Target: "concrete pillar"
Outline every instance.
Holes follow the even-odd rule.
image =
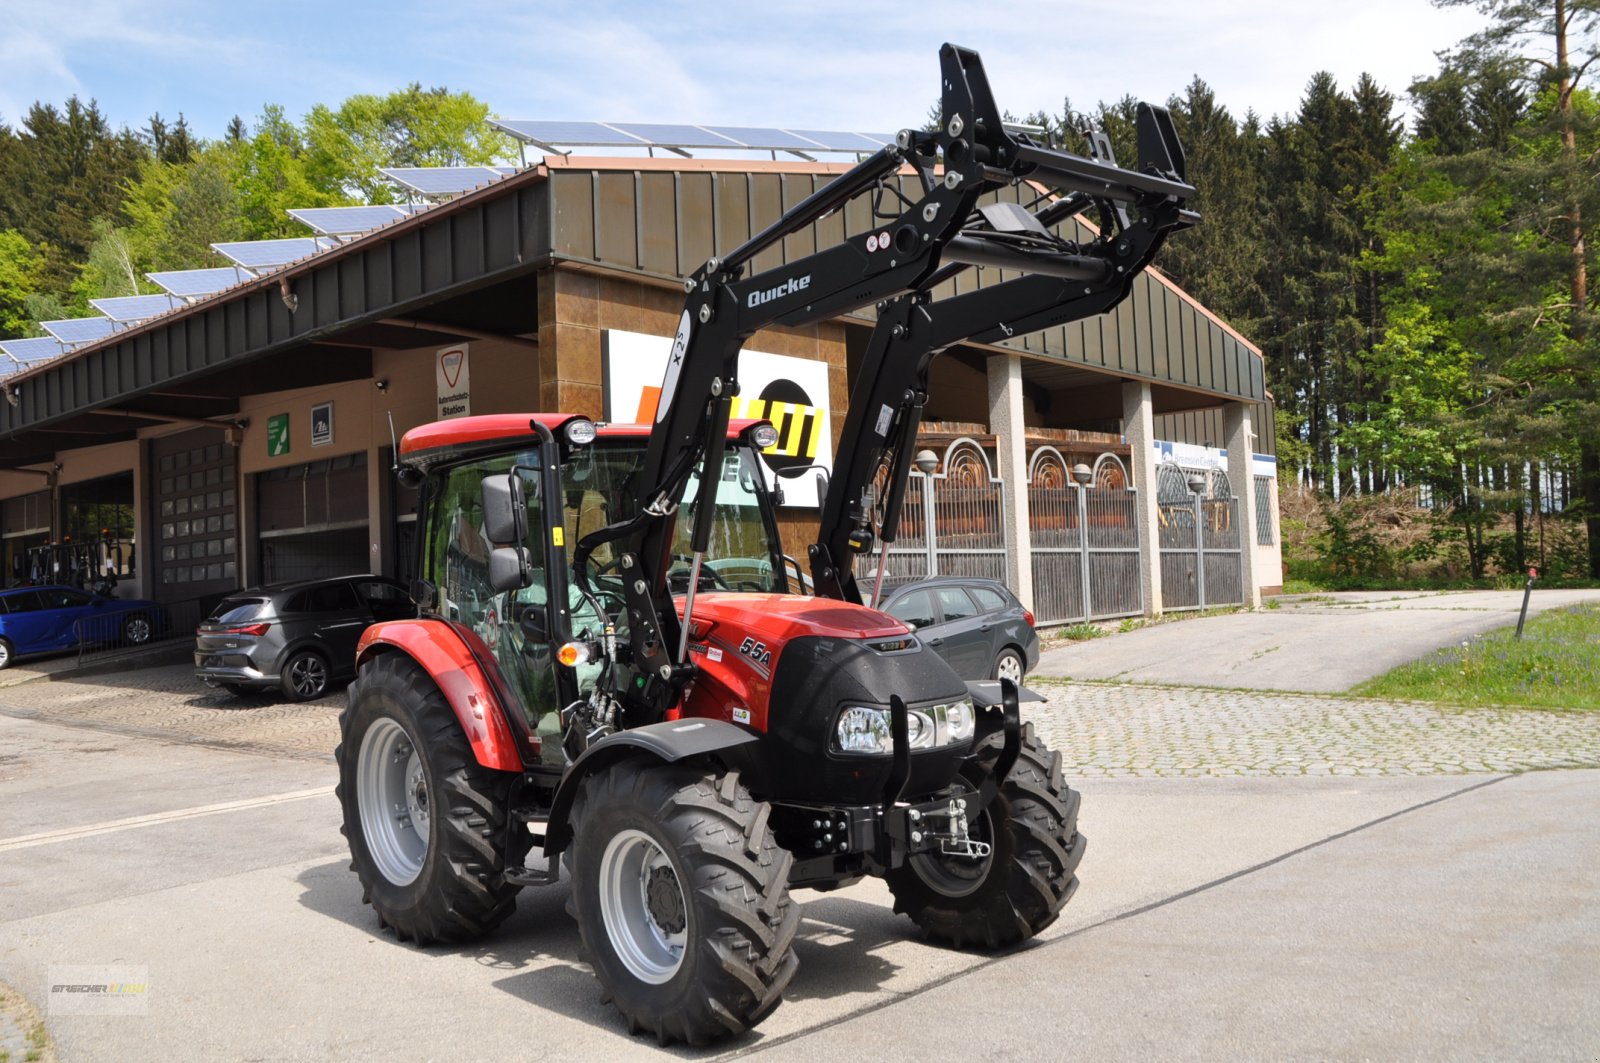
[[[1160,616],[1164,610],[1160,578],[1159,523],[1157,501],[1157,463],[1154,445],[1153,408],[1150,384],[1129,380],[1122,385],[1123,403],[1123,434],[1130,447],[1131,474],[1137,491],[1137,517],[1140,547],[1140,569],[1145,615],[1151,617]]]
[[[1224,421],[1225,443],[1228,453],[1228,474],[1235,496],[1239,499],[1238,512],[1240,538],[1243,593],[1242,603],[1249,608],[1260,608],[1261,600],[1256,561],[1256,500],[1253,469],[1253,448],[1256,438],[1253,428],[1250,405],[1242,402],[1231,401],[1224,404]]]
[[[1006,555],[1005,581],[1026,608],[1032,609],[1034,604],[1027,488],[1027,462],[1021,364],[1021,355],[990,356],[987,365],[990,429],[996,435],[997,475],[1005,484],[1003,509]]]

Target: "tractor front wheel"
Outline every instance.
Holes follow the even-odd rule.
[[[696,1045],[750,1029],[776,1007],[799,962],[791,950],[801,913],[786,889],[792,856],[777,844],[767,826],[769,806],[752,798],[734,773],[725,774],[629,761],[585,779],[574,807],[573,904],[586,952],[609,998],[628,1021],[630,1032],[653,1034],[662,1045],[681,1040]]]
[[[337,793],[345,815],[343,827],[366,901],[377,911],[381,925],[419,944],[468,941],[482,936],[511,914],[519,887],[504,880],[508,830],[508,797],[513,775],[479,766],[448,702],[424,669],[402,653],[384,653],[361,669],[341,718],[341,744],[335,753],[341,775]]]
[[[895,911],[907,913],[928,936],[958,947],[975,946],[996,949],[1030,938],[1054,922],[1078,885],[1075,872],[1085,850],[1085,838],[1076,828],[1080,797],[1063,782],[1060,755],[1037,740],[1030,723],[1024,729],[1021,753],[991,804],[968,823],[971,836],[992,846],[988,857],[977,861],[934,853],[917,854],[885,877],[895,898]]]

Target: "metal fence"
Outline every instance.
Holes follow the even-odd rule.
[[[1070,622],[1138,614],[1142,609],[1136,491],[1118,488],[1082,487],[1071,482],[1064,457],[1053,447],[1042,447],[1035,451],[1029,469],[1029,517],[1035,614],[1041,623]]]
[[[1005,580],[1004,484],[994,476],[985,453],[975,441],[964,437],[950,444],[936,474],[913,473],[907,485],[897,540],[888,550],[885,583],[886,587],[937,574]],[[865,577],[878,562],[875,555],[858,559],[859,574]]]
[[[1197,494],[1186,502],[1159,502],[1159,538],[1163,608],[1175,611],[1238,604],[1243,602],[1241,543],[1238,526],[1238,501],[1232,498],[1204,499]]]
[[[210,595],[129,610],[119,610],[80,618],[73,623],[73,632],[77,645],[79,664],[123,654],[149,646],[184,639],[192,640],[197,627],[219,600],[221,595]]]

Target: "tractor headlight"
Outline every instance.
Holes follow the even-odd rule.
[[[587,446],[595,441],[597,434],[596,424],[586,418],[579,417],[567,421],[563,428],[564,435],[568,443],[575,446]]]
[[[910,748],[914,750],[929,749],[970,740],[974,735],[975,711],[971,699],[965,698],[955,702],[907,710],[907,735]],[[887,708],[852,706],[841,711],[837,721],[833,744],[834,752],[867,755],[888,755],[893,753],[893,743],[890,712]]]
[[[776,445],[779,439],[779,434],[776,428],[770,424],[761,424],[752,429],[751,438],[757,449],[766,450]]]

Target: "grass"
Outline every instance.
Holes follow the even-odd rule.
[[[1087,623],[1081,623],[1065,627],[1059,630],[1058,635],[1062,638],[1074,641],[1082,641],[1101,637],[1109,634],[1097,624]]]
[[[1514,628],[1501,629],[1401,667],[1356,687],[1351,693],[1366,696],[1440,702],[1463,706],[1491,705],[1553,709],[1600,709],[1600,607],[1583,606],[1550,611],[1528,621],[1522,641],[1514,639]]]

